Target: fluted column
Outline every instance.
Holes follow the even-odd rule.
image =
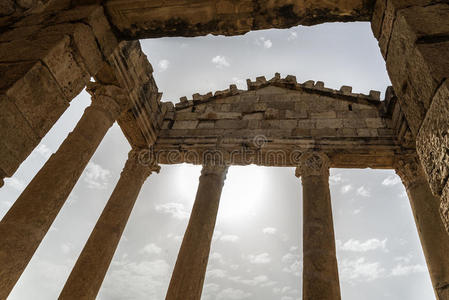
[[[318,299],[329,300],[334,300],[341,299],[339,281],[332,213],[329,185],[329,159],[325,154],[316,152],[302,154],[299,165],[296,170],[296,176],[301,178],[303,189],[303,300],[314,300]]]
[[[119,180],[112,194],[88,240],[75,265],[60,295],[59,299],[95,299],[100,288],[121,237],[126,224],[141,188],[147,177],[153,172],[159,172],[160,167],[153,164],[147,164],[141,160],[140,154],[145,153],[138,149],[129,151],[128,159],[122,172]]]
[[[5,299],[12,289],[25,268],[59,212],[90,159],[108,130],[126,106],[127,98],[117,86],[103,86],[91,83],[88,89],[92,96],[92,103],[86,110],[75,128],[32,180],[0,222],[0,299]]]
[[[399,157],[396,164],[396,172],[401,178],[407,192],[421,243],[435,293],[437,300],[449,299],[449,292],[447,288],[449,284],[449,236],[445,230],[439,211],[439,199],[433,195],[421,165],[415,156]]]
[[[227,167],[222,165],[205,165],[202,170],[194,205],[191,214],[190,218],[177,259],[168,290],[166,300],[177,300],[181,299],[200,300],[208,261],[212,237],[214,230],[222,189],[227,171]]]

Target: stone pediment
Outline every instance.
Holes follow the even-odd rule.
[[[185,96],[176,105],[166,102],[167,111],[155,147],[161,163],[180,163],[168,161],[177,156],[182,161],[201,163],[202,152],[220,150],[229,154],[240,149],[247,154],[249,149],[254,152],[250,158],[233,158],[233,164],[243,164],[254,163],[262,165],[295,165],[293,155],[312,149],[325,151],[338,167],[391,167],[394,154],[407,148],[397,136],[398,117],[393,118],[394,104],[394,94],[389,90],[386,101],[380,101],[380,92],[372,91],[367,95],[352,93],[352,87],[344,86],[339,90],[327,89],[322,82],[313,82],[297,83],[295,76],[288,76],[282,80],[278,74],[268,82],[264,77],[259,77],[253,82],[248,80],[248,90],[239,90],[232,84],[229,89],[204,95],[196,94],[189,101]],[[280,161],[274,161],[270,158],[263,161],[254,160],[271,152],[283,152],[284,158]],[[171,150],[171,159],[166,157]]]

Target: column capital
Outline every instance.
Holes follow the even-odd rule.
[[[140,177],[144,180],[154,172],[159,173],[160,167],[154,159],[153,160],[149,154],[151,152],[147,149],[143,149],[133,148],[128,154],[128,159],[123,169],[121,176],[131,176]]]
[[[412,186],[417,183],[426,182],[425,174],[419,161],[417,155],[403,155],[405,156],[400,156],[395,159],[395,163],[394,165],[396,173],[401,179],[405,187],[408,188]]]
[[[106,85],[96,82],[89,82],[87,85],[86,90],[92,97],[92,105],[90,106],[97,108],[106,112],[109,116],[109,117],[115,121],[121,113],[129,107],[131,102],[126,91],[122,88],[112,85]]]
[[[318,176],[322,175],[329,176],[330,161],[327,155],[321,152],[307,152],[302,155],[299,160],[299,163],[296,169],[295,174],[296,177],[307,176]]]
[[[223,176],[223,180],[227,179],[226,178],[226,175],[228,170],[228,166],[226,164],[220,163],[209,162],[205,162],[202,166],[201,176],[202,175],[216,175]]]

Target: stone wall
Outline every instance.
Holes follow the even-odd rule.
[[[389,108],[385,107],[387,102],[380,101],[380,93],[372,90],[369,95],[353,94],[351,87],[344,86],[339,90],[334,90],[324,87],[324,83],[309,81],[299,85],[294,76],[287,76],[284,80],[277,74],[270,82],[261,76],[254,82],[248,81],[248,91],[242,91],[231,85],[229,90],[203,95],[195,94],[190,101],[184,96],[180,102],[170,108],[165,117],[155,148],[165,163],[179,163],[166,156],[169,151],[178,149],[184,157],[178,159],[189,160],[188,156],[198,152],[221,150],[228,152],[254,150],[248,163],[239,158],[237,164],[255,163],[265,165],[295,165],[294,153],[312,149],[326,151],[333,159],[334,166],[345,167],[369,167],[386,168],[392,165],[392,157],[398,152],[414,148],[397,140],[395,132],[404,131],[403,124],[399,119],[400,114],[395,108],[396,104],[389,100]],[[279,163],[271,160],[256,162],[257,152],[266,154],[266,150],[285,154],[285,159]],[[393,98],[391,90],[388,97]]]
[[[448,125],[449,90],[448,92],[449,62],[449,0],[415,0],[411,1],[397,0],[378,0],[375,6],[372,22],[373,31],[379,42],[380,49],[386,61],[387,69],[408,123],[416,140],[416,147],[433,192],[438,197],[442,197],[443,217],[449,229],[449,189],[448,185],[449,173],[449,143],[447,137],[449,129]]]

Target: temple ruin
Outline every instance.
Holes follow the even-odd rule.
[[[4,0],[0,6],[0,187],[4,178],[11,177],[67,108],[73,98],[86,87],[93,99],[75,128],[32,180],[0,222],[0,299],[6,299],[55,219],[87,164],[110,127],[117,121],[132,147],[116,187],[88,240],[60,295],[60,299],[95,299],[141,187],[150,174],[158,172],[162,164],[192,163],[203,166],[194,206],[165,299],[200,299],[221,192],[230,165],[296,166],[296,175],[302,179],[304,208],[304,248],[303,299],[341,299],[340,293],[329,187],[329,168],[365,168],[394,169],[401,178],[407,190],[437,300],[449,298],[449,139],[449,0],[367,0],[239,1],[69,0]],[[257,77],[255,81],[248,80],[246,91],[231,85],[228,90],[185,98],[175,105],[163,101],[152,74],[153,69],[140,47],[138,39],[175,36],[240,35],[252,30],[337,22],[370,21],[393,86],[387,89],[385,99],[380,100],[380,92],[372,91],[367,95],[353,93],[349,85],[337,90],[326,88],[323,82],[298,82],[294,76]]]

